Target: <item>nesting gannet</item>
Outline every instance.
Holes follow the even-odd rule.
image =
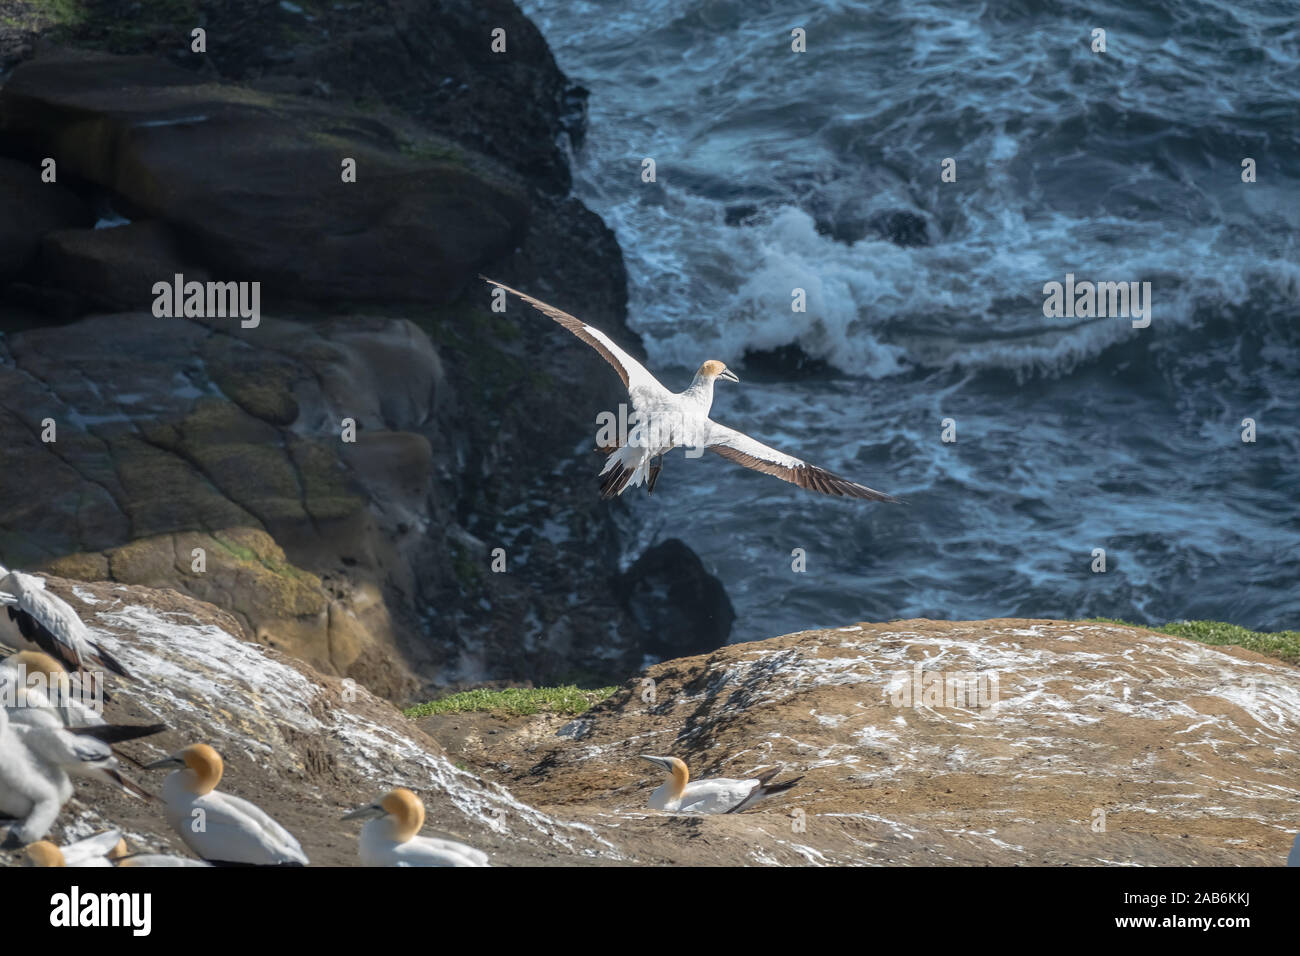
[[[425,811],[423,804],[413,792],[404,788],[396,788],[374,803],[360,807],[346,814],[343,819],[368,819],[361,832],[359,843],[359,856],[363,865],[386,867],[478,867],[489,866],[487,854],[459,842],[417,835],[424,823]]]
[[[44,838],[74,788],[69,774],[100,778],[135,796],[152,796],[120,772],[110,743],[146,736],[162,729],[161,725],[139,727],[106,724],[92,727],[65,728],[58,717],[39,707],[0,707],[0,816],[17,821],[0,847],[18,847]],[[0,685],[8,684],[9,676],[2,673]],[[9,695],[9,687],[0,686],[0,690]]]
[[[109,831],[60,847],[50,841],[39,841],[24,848],[24,865],[38,867],[206,867],[211,865],[199,860],[162,854],[132,854],[119,831]]]
[[[6,614],[0,615],[0,625],[8,625],[5,644],[16,638],[16,649],[32,648],[41,650],[58,660],[69,670],[105,669],[125,678],[131,676],[119,661],[90,638],[88,629],[72,607],[57,596],[45,590],[45,579],[18,571],[9,571],[0,565],[0,605],[5,605]]]
[[[81,697],[98,685],[81,682],[79,674],[69,674],[60,662],[43,652],[27,650],[16,653],[0,661],[0,674],[11,680],[17,707],[11,714],[21,722],[36,719],[28,715],[33,711],[39,713],[48,709],[57,713],[65,725],[71,727],[103,726],[107,723],[99,709],[103,699],[91,697],[93,706],[86,704]]]
[[[119,831],[111,830],[60,847],[48,840],[43,840],[27,845],[24,849],[24,865],[39,867],[111,867],[116,856],[126,853],[126,845]]]
[[[712,814],[741,812],[764,798],[789,790],[804,777],[801,776],[774,786],[770,782],[779,771],[774,770],[753,779],[714,778],[690,782],[687,765],[680,758],[645,755],[641,757],[669,772],[670,779],[652,793],[648,805],[652,809],[684,813],[705,813]]]
[[[674,394],[603,332],[562,311],[497,281],[481,277],[491,284],[522,299],[588,344],[615,368],[627,388],[637,423],[622,446],[604,448],[608,456],[601,473],[602,496],[607,498],[622,494],[629,487],[647,483],[647,491],[652,493],[662,467],[663,455],[677,447],[705,448],[741,465],[825,495],[891,502],[899,500],[777,450],[709,418],[716,380],[740,381],[720,360],[708,360],[701,365],[688,389]]]
[[[285,828],[251,802],[216,790],[224,771],[223,759],[210,745],[200,743],[190,745],[173,755],[148,765],[147,769],[178,768],[166,778],[162,790],[166,820],[196,855],[216,865],[298,866],[307,864],[308,860],[299,843]]]

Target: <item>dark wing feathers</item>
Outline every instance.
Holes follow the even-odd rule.
[[[746,440],[742,442],[708,444],[709,450],[740,465],[762,473],[774,476],[803,488],[831,496],[897,503],[900,499],[849,480],[826,470],[775,451],[731,429],[724,430]]]
[[[625,386],[631,388],[630,377],[633,370],[627,367],[627,356],[616,354],[607,341],[602,341],[603,335],[572,315],[517,290],[484,276],[479,276],[485,281],[504,290],[526,302],[561,325],[598,352],[619,374]]]

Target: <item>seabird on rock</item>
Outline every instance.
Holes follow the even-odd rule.
[[[6,613],[0,615],[0,639],[7,643],[17,638],[15,649],[38,649],[57,659],[69,670],[89,671],[93,668],[107,670],[124,677],[131,677],[126,669],[110,654],[91,639],[87,628],[70,604],[46,590],[44,579],[18,571],[9,571],[0,564],[0,602]]]
[[[128,852],[120,831],[110,830],[60,847],[48,840],[37,841],[23,848],[24,865],[35,867],[112,867],[116,858]]]
[[[714,814],[742,812],[764,798],[789,790],[804,777],[798,777],[780,784],[771,784],[779,770],[773,770],[754,779],[714,778],[690,782],[687,765],[680,758],[646,755],[640,756],[669,773],[669,780],[651,794],[648,805],[651,809],[682,813]]]
[[[178,768],[166,778],[162,790],[166,820],[196,855],[216,866],[303,866],[308,860],[297,839],[275,820],[250,801],[215,790],[224,772],[223,758],[210,745],[199,743],[190,745],[173,755],[150,764],[145,769]]]
[[[142,727],[110,724],[66,729],[58,716],[33,699],[13,708],[0,706],[0,816],[14,821],[0,847],[15,847],[43,839],[74,790],[70,775],[95,777],[115,785],[132,795],[150,799],[151,795],[120,772],[110,744],[153,734],[164,728],[160,724]],[[15,696],[8,671],[0,670],[0,694],[6,699]]]
[[[363,865],[383,867],[489,867],[487,854],[457,841],[417,836],[426,818],[423,804],[413,792],[405,788],[396,788],[374,803],[360,807],[346,814],[343,819],[368,819],[362,829],[359,842],[359,855]]]
[[[83,698],[93,688],[81,683],[79,674],[69,674],[60,662],[44,652],[26,650],[0,660],[0,676],[8,680],[15,689],[13,693],[15,708],[12,715],[17,721],[29,723],[37,717],[45,719],[48,711],[54,711],[66,727],[83,727],[102,726],[108,723],[97,708],[100,702],[91,697],[93,706],[86,704]],[[160,724],[156,730],[166,729]],[[37,712],[35,717],[29,711]]]
[[[715,381],[740,381],[721,361],[709,360],[701,365],[688,389],[674,394],[603,332],[558,309],[499,282],[481,277],[492,285],[518,297],[560,324],[594,349],[616,370],[627,388],[638,423],[621,446],[601,449],[609,454],[601,474],[602,496],[608,498],[621,494],[629,487],[647,483],[647,491],[652,492],[662,467],[663,455],[675,447],[705,448],[743,466],[826,495],[896,503],[898,499],[849,480],[777,450],[709,418]],[[633,440],[638,429],[642,434],[641,440]]]
[[[196,859],[160,854],[132,854],[119,831],[109,831],[60,847],[49,841],[39,841],[24,847],[24,865],[35,867],[211,867],[208,863]]]

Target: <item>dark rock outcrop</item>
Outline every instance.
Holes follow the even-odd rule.
[[[404,140],[395,130],[375,120],[224,84],[202,82],[195,74],[146,58],[62,53],[39,58],[18,67],[0,90],[0,136],[35,157],[54,156],[63,174],[112,192],[127,217],[162,220],[175,230],[187,252],[221,279],[260,280],[268,292],[263,307],[274,308],[288,301],[419,301],[440,304],[454,298],[478,269],[512,250],[522,235],[530,207],[522,184],[465,148]],[[356,182],[343,181],[343,162],[356,162]]]
[[[710,651],[727,643],[735,613],[720,581],[706,570],[698,556],[679,539],[669,539],[649,549],[636,560],[630,568],[616,579],[615,590],[633,618],[646,633],[644,647],[646,652],[661,658],[679,657]]]
[[[60,184],[80,193],[80,202],[129,216],[132,224],[99,230],[60,220],[31,233],[41,252],[7,288],[0,312],[0,438],[25,465],[0,476],[0,558],[9,564],[184,591],[233,612],[249,636],[402,699],[416,680],[442,684],[491,679],[618,678],[642,662],[641,631],[605,585],[621,551],[609,505],[594,492],[599,461],[576,453],[592,439],[595,410],[617,407],[620,382],[588,348],[518,302],[496,314],[479,270],[573,310],[639,352],[626,323],[626,276],[613,232],[565,190],[568,178],[556,138],[578,136],[578,101],[532,27],[510,3],[425,2],[392,2],[373,15],[332,8],[292,17],[277,4],[196,3],[213,44],[207,57],[186,52],[193,17],[163,11],[151,30],[115,23],[100,4],[51,31],[61,42],[134,54],[48,48],[16,67],[0,90],[0,150],[24,158],[23,177],[46,151],[60,155]],[[262,282],[262,323],[246,329],[235,318],[155,318],[151,285],[179,271],[187,278]],[[186,557],[197,546],[222,554],[197,580]],[[507,54],[490,54],[490,25],[507,29]],[[285,25],[298,32],[282,58],[271,41]],[[342,157],[358,159],[357,183],[340,182]],[[355,442],[342,440],[343,419],[355,421]],[[57,427],[57,442],[41,441],[47,418]],[[15,300],[46,315],[14,311]]]
[[[42,183],[40,167],[0,157],[0,286],[29,270],[36,258],[42,237],[55,230],[76,226],[89,226],[92,221],[90,207],[59,183]]]

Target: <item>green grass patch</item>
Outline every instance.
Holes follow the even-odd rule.
[[[1258,632],[1230,623],[1211,621],[1176,621],[1152,627],[1112,618],[1089,618],[1087,622],[1106,623],[1145,628],[1155,631],[1198,641],[1210,645],[1234,645],[1293,664],[1300,665],[1300,631]]]
[[[513,716],[525,716],[548,712],[564,715],[577,715],[612,695],[618,688],[613,686],[590,689],[567,685],[532,689],[512,688],[496,691],[479,689],[462,692],[414,706],[403,711],[408,718],[419,718],[441,714],[476,712],[489,712]]]

